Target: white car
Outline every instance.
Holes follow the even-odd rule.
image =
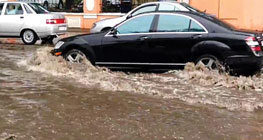
[[[57,7],[58,9],[62,9],[63,7],[63,0],[19,0],[17,1],[26,2],[31,2],[38,3],[44,6],[45,9],[48,9],[50,7]]]
[[[11,37],[22,38],[23,42],[30,45],[35,44],[36,41],[40,39],[44,42],[51,41],[59,35],[64,34],[67,30],[67,24],[64,15],[54,14],[49,13],[44,7],[37,3],[15,2],[0,2],[0,37]]]
[[[95,23],[93,25],[90,32],[93,33],[109,30],[110,29],[121,22],[129,18],[137,15],[140,14],[148,12],[153,12],[157,11],[159,12],[166,11],[164,12],[181,11],[187,11],[200,12],[187,4],[186,3],[182,3],[171,1],[169,2],[163,1],[161,2],[151,2],[145,3],[132,10],[123,16],[121,17],[109,19],[102,20]]]

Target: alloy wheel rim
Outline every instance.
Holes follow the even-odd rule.
[[[206,67],[211,70],[218,69],[219,69],[219,65],[217,61],[211,58],[201,58],[203,59],[199,60],[198,64],[200,64]]]
[[[82,63],[84,59],[84,54],[77,52],[73,52],[69,54],[66,59],[68,59],[66,60],[72,63]]]
[[[23,36],[24,40],[29,43],[33,41],[34,37],[34,33],[31,31],[26,31]]]

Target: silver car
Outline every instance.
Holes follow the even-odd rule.
[[[132,10],[123,16],[121,17],[109,19],[102,20],[95,23],[93,25],[90,32],[93,33],[109,30],[110,29],[121,22],[129,18],[143,13],[150,12],[159,11],[157,12],[166,11],[166,12],[173,11],[187,11],[200,12],[187,4],[185,3],[173,2],[175,1],[168,2],[164,1],[162,2],[151,2],[145,3]]]
[[[16,2],[0,2],[0,37],[13,37],[22,38],[24,43],[30,45],[35,44],[37,40],[42,40],[42,42],[48,41],[52,41],[56,36],[63,34],[67,31],[67,24],[64,15],[54,14],[50,13],[38,3]]]

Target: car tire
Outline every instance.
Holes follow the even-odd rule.
[[[38,38],[35,32],[31,30],[24,30],[21,35],[22,39],[22,42],[23,40],[24,44],[29,45],[34,45],[36,42]]]
[[[48,9],[48,2],[46,0],[43,5],[43,6],[47,11]]]
[[[219,70],[219,72],[226,71],[226,67],[224,63],[225,62],[223,62],[215,56],[214,55],[206,54],[205,55],[201,55],[196,61],[195,63],[198,65],[199,64],[201,64],[208,68],[208,69],[213,70]]]
[[[42,39],[41,43],[42,45],[45,44],[51,45],[55,43],[53,43],[54,37],[48,37],[46,38],[42,38],[41,41]]]
[[[73,49],[69,51],[64,55],[64,59],[67,61],[71,63],[83,63],[84,61],[82,60],[87,59],[90,61],[90,59],[86,56],[84,52],[78,49]]]

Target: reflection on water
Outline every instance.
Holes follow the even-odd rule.
[[[58,139],[108,139],[135,140],[146,139],[205,140],[220,140],[224,139],[231,140],[262,140],[263,124],[261,107],[262,105],[262,82],[260,76],[256,77],[233,77],[226,75],[220,75],[214,72],[209,72],[202,68],[197,68],[189,64],[187,69],[183,71],[173,71],[163,74],[140,73],[132,74],[128,74],[120,72],[112,72],[104,68],[95,68],[88,63],[84,65],[70,64],[66,63],[62,58],[51,56],[49,52],[51,48],[45,47],[41,47],[15,46],[17,49],[10,45],[0,46],[0,138],[4,139],[12,136],[16,139],[37,139],[35,140]]]

